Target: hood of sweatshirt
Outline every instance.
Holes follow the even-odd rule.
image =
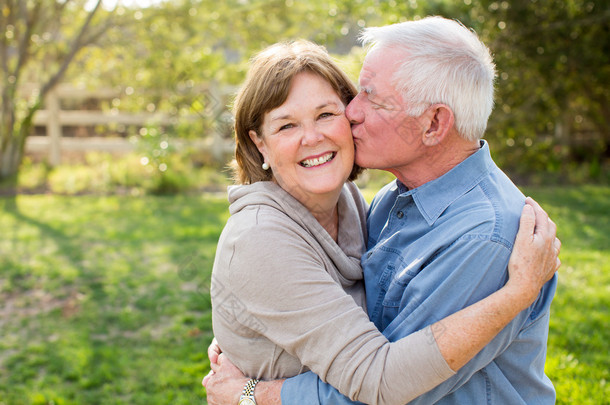
[[[231,215],[235,215],[247,207],[258,206],[267,206],[279,211],[296,223],[320,244],[338,269],[341,277],[341,284],[345,287],[362,280],[362,272],[360,264],[360,259],[365,249],[365,220],[354,199],[358,192],[356,186],[348,182],[343,188],[338,201],[339,226],[337,243],[319,223],[306,207],[274,182],[264,181],[248,185],[229,186],[228,190],[229,208]]]

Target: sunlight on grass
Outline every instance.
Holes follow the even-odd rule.
[[[0,237],[1,266],[0,299],[4,304],[0,314],[3,336],[0,346],[0,403],[13,404],[85,404],[106,403],[143,404],[160,403],[193,404],[205,401],[200,382],[208,367],[205,349],[212,337],[208,284],[217,238],[228,216],[226,199],[222,197],[92,197],[20,196],[13,202],[4,199],[0,219],[4,231]]]
[[[556,387],[558,404],[605,404],[610,396],[608,357],[610,349],[610,248],[610,187],[585,186],[568,188],[525,189],[526,194],[530,193],[547,211],[558,226],[558,234],[563,243],[561,255],[562,265],[559,275],[559,285],[552,307],[546,371]]]

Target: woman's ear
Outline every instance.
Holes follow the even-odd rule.
[[[423,132],[422,141],[426,146],[432,146],[440,144],[450,132],[454,125],[454,115],[452,110],[445,104],[434,104],[428,108],[424,115],[426,119],[426,130]]]
[[[259,151],[263,156],[264,160],[267,161],[266,150],[265,144],[264,143],[261,137],[259,137],[255,130],[250,130],[249,133],[250,138],[255,145]]]

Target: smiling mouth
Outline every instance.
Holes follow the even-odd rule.
[[[298,163],[302,166],[308,168],[318,166],[326,163],[333,159],[336,155],[336,152],[330,152],[326,154],[316,158],[310,159],[306,159]]]

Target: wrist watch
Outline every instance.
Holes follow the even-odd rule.
[[[254,394],[254,390],[256,385],[259,381],[258,379],[250,379],[246,384],[241,395],[239,400],[238,405],[256,405]]]

